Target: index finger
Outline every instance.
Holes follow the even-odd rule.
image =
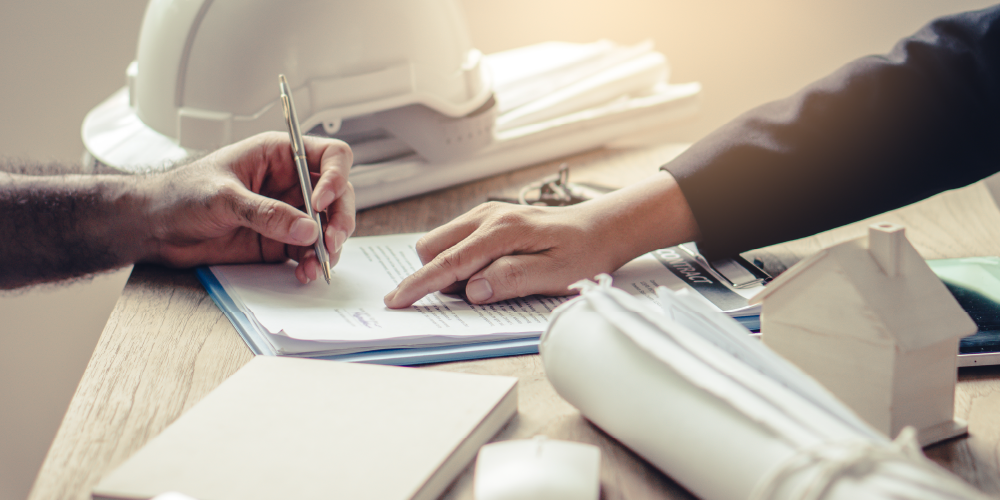
[[[483,225],[483,217],[479,215],[477,209],[463,214],[451,221],[430,231],[419,240],[416,245],[416,251],[422,264],[427,264],[444,251],[455,246],[467,238]]]
[[[314,210],[320,212],[325,210],[336,200],[344,196],[348,188],[349,173],[353,162],[353,154],[349,146],[340,140],[308,136],[303,136],[303,143],[305,147],[307,160],[312,170],[317,165],[320,176],[314,187],[312,200]]]
[[[387,306],[394,309],[408,307],[428,294],[441,290],[455,282],[465,280],[505,254],[495,242],[502,239],[501,231],[495,231],[485,234],[477,230],[456,245],[441,252],[428,263],[411,275],[401,281],[397,288],[385,296],[384,301]]]

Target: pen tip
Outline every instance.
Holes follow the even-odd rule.
[[[324,277],[329,286],[330,283],[331,285],[331,270],[330,266],[328,262],[323,262],[322,265],[324,273]]]

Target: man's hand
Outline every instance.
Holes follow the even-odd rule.
[[[149,202],[147,213],[150,223],[148,252],[139,259],[179,267],[187,267],[199,264],[297,261],[296,276],[303,283],[317,279],[320,268],[312,246],[320,235],[320,228],[307,216],[287,134],[275,132],[259,135],[221,149],[199,160],[161,175],[150,176],[140,183]],[[341,141],[305,136],[304,143],[314,183],[313,209],[326,215],[327,224],[322,233],[331,256],[331,265],[337,264],[344,241],[355,229],[354,191],[348,180],[352,159],[351,149]]]
[[[340,141],[305,136],[305,145],[314,183],[313,208],[326,214],[327,222],[322,230],[301,210],[304,204],[287,134],[274,132],[259,135],[219,150],[199,160],[164,173],[140,176],[118,175],[20,175],[0,172],[0,289],[83,276],[137,262],[154,262],[177,267],[222,263],[297,261],[296,275],[301,282],[317,279],[320,265],[311,246],[322,233],[331,255],[331,264],[336,264],[342,245],[355,228],[354,191],[347,179],[353,156],[348,146]]]
[[[385,304],[392,309],[408,307],[427,294],[438,291],[449,293],[464,291],[469,302],[481,304],[534,294],[565,295],[571,293],[567,287],[578,280],[612,272],[630,260],[648,251],[698,239],[698,228],[688,205],[675,180],[668,173],[660,172],[644,182],[578,205],[566,207],[533,207],[500,203],[486,203],[431,232],[417,243],[417,252],[424,265],[385,297]]]

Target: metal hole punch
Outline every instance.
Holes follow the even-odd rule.
[[[595,198],[614,190],[608,187],[583,183],[569,183],[569,169],[568,164],[562,163],[557,174],[542,179],[524,186],[519,192],[517,199],[491,197],[490,201],[502,201],[533,206],[566,206],[575,204]]]

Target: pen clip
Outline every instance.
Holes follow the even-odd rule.
[[[294,155],[299,155],[297,144],[293,135],[293,126],[291,112],[291,103],[288,95],[283,93],[282,92],[281,98],[284,116],[289,132],[290,141],[292,149]]]

